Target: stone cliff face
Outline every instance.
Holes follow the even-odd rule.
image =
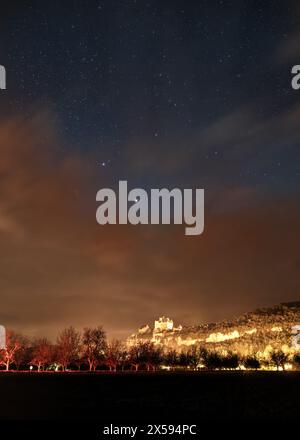
[[[299,302],[283,303],[274,307],[255,310],[254,312],[247,313],[233,320],[227,320],[217,323],[210,323],[197,326],[185,326],[173,327],[170,330],[158,331],[148,325],[141,328],[137,333],[130,336],[127,340],[127,345],[130,346],[142,341],[151,341],[155,344],[167,349],[174,349],[178,351],[186,350],[188,347],[195,346],[205,347],[211,350],[226,352],[230,351],[237,352],[243,355],[254,354],[263,354],[273,349],[282,349],[288,351],[292,346],[297,334],[298,329],[295,327],[300,325],[300,300]]]

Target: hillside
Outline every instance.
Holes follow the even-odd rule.
[[[237,352],[244,355],[256,353],[263,355],[273,348],[280,348],[286,351],[291,349],[293,338],[296,331],[291,328],[300,325],[300,302],[283,303],[269,308],[262,308],[242,315],[237,318],[216,323],[201,324],[197,326],[181,326],[175,327],[171,319],[163,317],[154,323],[154,327],[147,325],[140,328],[137,333],[130,336],[127,340],[127,345],[131,346],[140,341],[151,341],[157,345],[167,349],[173,349],[180,351],[192,346],[199,346],[223,352],[230,351]]]

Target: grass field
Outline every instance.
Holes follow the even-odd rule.
[[[137,421],[142,422],[176,420],[188,421],[213,420],[249,419],[300,420],[300,372],[223,372],[132,374],[112,374],[98,373],[94,374],[78,373],[0,373],[0,420],[7,420],[94,420],[106,422]]]

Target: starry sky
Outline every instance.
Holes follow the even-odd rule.
[[[300,9],[298,1],[204,1],[163,0],[67,1],[38,2],[14,0],[1,7],[0,28],[0,62],[7,71],[7,90],[0,92],[0,319],[3,325],[34,335],[43,334],[53,338],[59,329],[72,324],[76,327],[103,324],[110,337],[123,338],[140,326],[163,314],[174,318],[176,323],[189,324],[226,319],[258,307],[300,299],[299,263],[300,111],[300,92],[291,88],[291,67],[300,63]],[[102,228],[95,222],[96,192],[103,187],[115,187],[120,179],[126,179],[130,188],[205,188],[205,233],[197,237],[186,237],[182,226],[148,225],[108,225]]]

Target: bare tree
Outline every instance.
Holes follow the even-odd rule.
[[[295,354],[293,360],[297,367],[299,368],[300,366],[300,354]]]
[[[164,357],[164,362],[165,362],[167,366],[171,368],[171,370],[174,370],[175,368],[179,363],[178,354],[176,351],[177,350],[171,350],[167,352]]]
[[[278,371],[280,367],[284,370],[285,368],[285,363],[286,363],[288,359],[288,355],[286,354],[281,350],[273,350],[270,354],[270,359],[272,364],[276,366],[277,370]]]
[[[200,348],[199,350],[195,345],[188,349],[188,350],[186,354],[187,358],[187,362],[189,366],[193,369],[196,369],[199,364],[200,360],[201,353]]]
[[[57,339],[56,347],[57,351],[56,354],[58,363],[62,366],[63,371],[65,371],[67,367],[70,363],[78,361],[80,350],[80,345],[81,337],[79,332],[77,332],[71,325],[71,327],[64,329],[59,335]]]
[[[123,347],[121,341],[117,340],[112,340],[111,342],[107,344],[105,352],[105,362],[108,366],[110,370],[111,371],[115,371],[117,370],[117,366],[122,362]]]
[[[94,370],[95,372],[97,366],[100,362],[104,360],[104,356],[106,348],[106,335],[101,325],[96,328],[92,328],[88,327],[84,329],[83,333],[82,342],[82,350],[83,358],[87,361],[90,371]]]
[[[181,353],[179,355],[178,360],[179,366],[185,369],[188,367],[189,363],[189,358],[187,352],[188,351],[181,351]]]
[[[143,356],[142,347],[143,343],[141,342],[139,342],[131,347],[129,351],[129,361],[130,365],[134,368],[135,371],[138,371],[138,369],[143,360]]]
[[[142,351],[142,360],[144,360],[144,362],[148,371],[151,369],[156,370],[161,363],[162,361],[162,352],[161,348],[157,347],[151,342],[147,342],[143,344]]]
[[[52,361],[53,355],[53,347],[49,341],[45,338],[40,338],[42,339],[38,339],[33,342],[32,351],[32,358],[30,363],[33,365],[37,366],[38,370],[39,371]]]
[[[6,331],[6,347],[0,351],[0,364],[5,365],[6,371],[9,371],[11,363],[15,361],[15,359],[17,352],[22,348],[20,335],[11,330]]]
[[[28,337],[18,333],[19,334],[15,334],[15,338],[17,339],[20,346],[20,348],[15,352],[13,362],[17,369],[18,370],[20,369],[21,365],[28,364],[30,360],[31,356],[31,348],[30,341]]]
[[[129,354],[125,347],[123,345],[120,355],[119,363],[121,367],[121,370],[124,371],[124,370],[127,364],[128,366],[129,360]]]
[[[240,359],[238,355],[236,353],[228,352],[227,355],[222,357],[221,360],[221,368],[230,369],[237,369],[239,366]]]
[[[202,349],[201,352],[201,358],[204,365],[207,369],[212,370],[218,369],[222,368],[222,356],[218,353],[215,351],[207,351],[206,349]]]
[[[249,356],[244,359],[243,361],[243,365],[244,365],[246,369],[254,369],[256,370],[260,368],[260,362],[256,356],[254,354],[253,356]]]
[[[141,341],[130,348],[129,355],[129,361],[133,368],[137,371],[140,366],[146,366],[148,371],[151,369],[155,370],[162,360],[162,353],[159,348],[155,347],[153,343],[148,341],[144,342]]]

